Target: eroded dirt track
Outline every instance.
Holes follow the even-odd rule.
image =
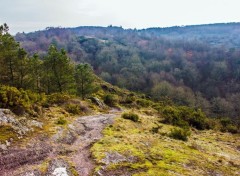
[[[115,116],[116,115],[110,114],[107,114],[103,115],[98,115],[89,117],[89,116],[84,117],[80,118],[75,122],[83,125],[85,129],[84,128],[85,133],[81,136],[73,143],[72,147],[78,150],[71,156],[71,158],[73,163],[75,164],[77,172],[82,176],[86,176],[89,175],[94,167],[94,165],[91,159],[90,158],[90,153],[89,151],[91,144],[95,142],[101,138],[101,132],[106,125],[112,123]]]
[[[44,139],[44,141],[41,139],[35,138],[28,142],[30,147],[22,148],[20,149],[16,148],[7,152],[0,154],[0,175],[6,175],[10,176],[15,175],[30,176],[39,176],[44,175],[50,176],[59,175],[68,176],[72,175],[69,168],[69,161],[73,165],[79,176],[86,176],[90,175],[95,166],[93,161],[91,157],[90,149],[91,145],[102,137],[101,131],[108,125],[112,123],[116,114],[114,113],[112,114],[101,114],[97,115],[80,117],[75,119],[72,123],[68,124],[67,128],[58,128],[58,132],[52,136]],[[42,164],[45,160],[50,161],[48,165],[48,169],[43,174],[37,167]],[[61,170],[62,173],[56,173]],[[63,161],[62,156],[65,156]]]

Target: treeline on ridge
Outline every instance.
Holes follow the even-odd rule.
[[[29,34],[19,33],[15,37],[28,52],[33,53],[38,51],[41,56],[46,54],[47,48],[50,44],[54,44],[59,48],[65,48],[71,58],[77,62],[88,62],[93,66],[95,73],[107,81],[115,85],[147,94],[156,100],[171,101],[174,105],[195,107],[195,109],[200,108],[209,116],[214,117],[230,117],[236,121],[239,119],[240,113],[240,49],[238,33],[239,23],[225,24],[164,28],[154,28],[143,30],[124,30],[123,28],[110,26],[106,28],[102,27],[57,28],[48,28],[47,30],[30,33]]]

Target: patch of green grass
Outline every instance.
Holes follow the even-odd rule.
[[[61,117],[57,120],[56,124],[59,125],[63,125],[67,124],[67,120],[65,118]]]
[[[91,149],[93,156],[96,160],[98,170],[104,165],[103,160],[106,156],[107,153],[112,153],[116,152],[125,157],[126,157],[126,161],[118,163],[111,163],[106,166],[106,172],[111,170],[112,173],[119,168],[126,168],[136,176],[143,175],[149,176],[162,175],[206,175],[210,172],[220,173],[224,175],[237,175],[237,165],[236,166],[229,164],[224,165],[218,162],[222,160],[229,163],[230,159],[222,156],[218,153],[225,153],[222,155],[230,156],[233,158],[237,156],[237,146],[240,145],[238,141],[240,137],[229,134],[224,134],[225,137],[213,131],[193,131],[191,136],[187,142],[185,141],[171,139],[167,134],[177,127],[159,123],[159,118],[152,116],[141,115],[141,123],[135,123],[131,121],[127,121],[122,118],[117,118],[113,124],[105,129],[103,132],[104,137],[99,141],[93,145]],[[232,148],[226,145],[226,140],[232,139]],[[157,126],[161,126],[156,134],[150,131]],[[191,147],[194,142],[197,143],[197,148]],[[132,160],[128,160],[128,158],[133,158]]]
[[[17,139],[17,133],[15,133],[13,128],[11,126],[7,125],[1,125],[0,128],[0,142],[4,143],[11,138],[13,139]]]

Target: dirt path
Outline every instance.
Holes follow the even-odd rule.
[[[117,115],[111,114],[103,114],[101,115],[91,116],[87,116],[79,118],[76,122],[82,124],[84,127],[85,134],[82,135],[78,137],[76,141],[73,143],[72,148],[77,149],[76,153],[74,153],[71,157],[72,162],[75,164],[77,172],[82,176],[86,176],[89,175],[94,168],[94,164],[91,159],[89,150],[92,143],[96,142],[98,140],[102,137],[101,132],[103,129],[107,124],[111,124],[113,122],[113,118]]]
[[[95,166],[92,160],[90,150],[91,145],[102,137],[101,131],[109,124],[113,123],[114,117],[116,117],[116,112],[112,111],[111,114],[104,114],[80,117],[76,118],[72,124],[68,124],[68,128],[59,128],[58,132],[50,138],[44,139],[44,142],[38,138],[35,138],[28,142],[32,143],[32,147],[23,149],[11,150],[5,154],[0,155],[0,175],[6,175],[37,176],[44,175],[38,170],[34,169],[36,165],[41,165],[42,162],[48,160],[50,161],[46,175],[51,176],[66,176],[71,175],[68,162],[69,160],[74,165],[76,170],[80,176],[86,176],[90,175]],[[62,155],[62,146],[66,152],[66,150],[71,152],[65,155],[66,160],[60,159]]]

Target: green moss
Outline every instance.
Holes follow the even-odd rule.
[[[11,138],[15,140],[17,139],[17,133],[15,133],[13,128],[11,126],[7,125],[4,125],[0,126],[0,142],[4,143]]]
[[[46,174],[47,172],[48,166],[49,168],[49,163],[50,159],[48,159],[44,160],[41,164],[40,166],[39,164],[39,168],[40,172]]]
[[[238,155],[236,148],[239,144],[239,136],[234,136],[230,134],[224,133],[219,134],[213,131],[193,131],[191,136],[187,142],[172,139],[167,136],[161,134],[169,134],[175,127],[173,126],[159,123],[159,118],[143,115],[141,114],[141,123],[134,123],[121,118],[116,118],[114,124],[106,128],[103,132],[104,137],[99,141],[93,145],[92,150],[93,156],[96,160],[98,167],[103,165],[102,160],[106,157],[106,153],[116,152],[128,158],[135,158],[131,160],[115,164],[110,164],[106,167],[113,172],[123,167],[128,168],[129,172],[134,172],[134,175],[192,175],[207,174],[212,171],[216,171],[225,175],[236,175],[237,167],[233,166],[220,164],[219,168],[219,159],[224,160],[228,159],[218,154],[226,151],[225,155],[233,157]],[[162,126],[158,129],[158,133],[152,133],[152,128],[157,126]],[[236,147],[229,148],[227,144],[231,138],[231,143]],[[195,141],[197,147],[191,147]]]
[[[59,125],[63,125],[67,124],[67,120],[65,118],[61,117],[57,120],[56,124]]]

